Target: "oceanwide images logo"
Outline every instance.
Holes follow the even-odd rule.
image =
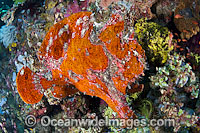
[[[152,119],[148,121],[145,119],[110,119],[107,117],[104,118],[106,119],[98,119],[98,117],[96,117],[93,119],[75,119],[71,118],[63,119],[52,119],[48,116],[43,116],[40,120],[41,125],[45,127],[49,126],[60,127],[87,127],[101,127],[106,126],[111,127],[109,126],[116,127],[126,127],[127,129],[131,129],[135,127],[143,127],[150,126],[154,127],[169,126],[175,126],[175,120],[173,119]],[[25,122],[26,126],[30,127],[34,127],[37,123],[35,116],[31,115],[29,115],[25,118]]]

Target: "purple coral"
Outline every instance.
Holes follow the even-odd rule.
[[[88,0],[83,1],[73,0],[73,2],[69,2],[69,5],[68,3],[66,14],[64,14],[64,17],[67,17],[74,13],[77,13],[81,11],[86,11],[87,10]]]

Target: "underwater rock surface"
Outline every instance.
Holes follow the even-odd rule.
[[[1,27],[0,28],[0,100],[0,132],[79,132],[83,133],[88,132],[195,132],[200,132],[200,112],[199,81],[200,55],[199,10],[200,4],[198,0],[114,0],[107,1],[101,0],[4,0],[0,4]],[[100,120],[104,121],[112,119],[120,121],[119,125],[97,125],[85,124],[77,126],[70,125],[65,121],[73,119],[83,121],[86,119],[96,121]],[[161,120],[172,119],[176,124],[156,126],[150,124],[153,119],[160,120],[161,125]],[[53,125],[51,123],[45,126],[42,122],[44,118],[59,122]],[[26,121],[30,119],[33,125]],[[131,123],[134,121],[139,121],[136,123]],[[62,123],[67,124],[64,127]]]

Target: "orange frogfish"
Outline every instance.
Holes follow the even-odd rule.
[[[94,17],[91,12],[78,12],[80,13],[75,13],[52,26],[46,35],[42,43],[37,55],[40,61],[45,67],[45,68],[51,72],[52,76],[49,80],[40,75],[42,74],[32,72],[28,67],[24,66],[19,72],[17,76],[17,88],[20,96],[24,102],[31,104],[37,103],[42,99],[44,91],[49,88],[52,88],[52,93],[55,98],[63,98],[68,95],[73,94],[79,91],[87,95],[98,97],[102,99],[118,114],[119,118],[136,118],[136,116],[127,104],[125,94],[126,96],[126,88],[130,82],[134,82],[144,71],[145,65],[145,55],[144,51],[134,38],[134,34],[130,33],[124,36],[124,22],[122,16],[118,14],[112,14],[110,18],[103,27],[98,30],[95,30],[95,26]],[[71,89],[69,85],[73,85],[78,89]]]

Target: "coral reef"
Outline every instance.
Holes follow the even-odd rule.
[[[153,22],[145,22],[147,21],[143,19],[139,19],[135,26],[135,32],[137,35],[138,40],[141,45],[142,45],[143,49],[145,49],[148,56],[150,60],[154,62],[158,61],[159,62],[164,63],[167,61],[168,57],[168,55],[173,48],[172,41],[173,36],[172,33],[170,33],[166,27],[163,27]]]
[[[179,0],[161,0],[159,1],[155,4],[156,8],[155,6],[156,12],[155,10],[156,15],[159,20],[160,21],[164,22],[165,25],[167,23],[173,20],[171,19],[174,11],[175,11],[176,8],[179,2]]]
[[[5,25],[1,27],[0,32],[0,43],[1,41],[6,48],[11,44],[16,41],[16,27],[14,26],[9,25],[11,26],[5,26]]]
[[[0,5],[0,49],[0,132],[73,132],[126,132],[130,133],[145,132],[200,132],[200,109],[199,84],[200,56],[199,9],[200,5],[199,0],[95,0],[1,0]],[[62,126],[56,125],[42,126],[41,119],[46,116],[53,120],[59,120],[76,119],[81,121],[85,119],[93,120],[91,121],[113,119],[127,122],[124,126],[115,124],[111,125],[95,126],[90,123],[74,127],[69,125]],[[152,119],[171,119],[175,119],[175,125],[154,126],[150,123]],[[36,122],[35,126],[31,127],[25,121],[28,115],[34,115]],[[138,125],[137,120],[146,120],[146,125]],[[136,122],[134,127],[130,120]]]
[[[199,92],[199,85],[197,81],[196,80],[195,74],[193,73],[192,68],[189,64],[184,62],[185,58],[175,53],[174,55],[170,55],[169,59],[164,67],[157,68],[157,73],[155,76],[151,76],[151,83],[153,87],[159,87],[161,95],[160,100],[159,98],[160,106],[159,104],[160,111],[164,113],[165,114],[165,118],[171,118],[175,119],[177,123],[174,129],[177,132],[180,127],[184,125],[189,127],[195,124],[198,120],[198,116],[194,115],[196,114],[191,112],[187,111],[190,107],[187,105],[190,103],[187,103],[186,98],[187,97],[186,93],[190,93],[190,99],[193,99],[198,98]]]
[[[133,0],[132,3],[133,1],[133,6],[131,12],[133,13],[132,15],[135,19],[133,20],[137,20],[141,18],[147,18],[148,20],[152,18],[153,16],[154,18],[154,16],[151,11],[151,8],[154,3],[156,3],[157,0]]]
[[[151,8],[154,3],[156,3],[157,0],[135,0],[125,1],[117,0],[113,0],[107,1],[101,0],[99,1],[89,1],[89,3],[93,6],[89,7],[90,12],[91,11],[96,13],[94,14],[98,16],[97,18],[102,20],[103,19],[107,18],[109,12],[116,13],[120,13],[123,17],[126,23],[125,24],[133,26],[136,20],[146,17],[148,20],[154,17],[154,15],[151,11]]]
[[[24,3],[26,0],[14,0],[14,4],[16,4],[16,5]]]
[[[179,4],[175,11],[174,15],[174,22],[176,26],[181,33],[180,35],[182,39],[187,39],[187,40],[194,35],[196,35],[200,28],[199,26],[200,16],[199,12],[200,10],[200,2],[197,0],[181,0]]]
[[[67,3],[68,6],[67,7],[66,13],[64,15],[65,17],[69,17],[71,14],[76,13],[83,11],[86,11],[87,9],[88,4],[88,0],[81,1],[75,0],[73,2],[69,1],[71,2]]]
[[[51,26],[61,20],[65,17],[68,17],[74,13],[77,13],[82,11],[86,11],[88,3],[88,0],[82,1],[78,1],[78,0],[62,2],[46,0],[45,2],[45,6],[46,10],[45,12],[41,14],[41,17],[45,19],[45,20],[48,24],[44,25],[46,26],[46,31],[48,31]]]
[[[85,114],[85,116],[88,112],[89,114],[89,108],[87,104],[88,103],[86,97],[80,96],[76,95],[78,96],[75,96],[71,98],[66,100],[61,104],[62,110],[66,111],[65,112],[65,116],[66,114],[67,118],[80,118],[82,117],[81,114]]]
[[[105,10],[107,10],[109,6],[113,3],[116,3],[120,1],[121,0],[106,0],[108,1],[104,0],[98,0],[100,1],[93,0],[89,0],[89,3],[94,3]]]
[[[1,20],[8,25],[6,26],[8,26],[13,22],[14,18],[15,10],[16,12],[17,8],[18,7],[13,6],[15,7],[13,7],[7,11],[4,15],[1,16]]]
[[[176,43],[175,50],[176,52],[180,53],[180,54],[185,56],[187,61],[190,63],[193,69],[194,71],[195,69],[196,73],[199,73],[198,69],[199,70],[200,68],[199,60],[200,52],[200,44],[199,46],[200,40],[200,33],[197,33],[197,35],[195,35],[192,37],[186,42],[182,42]]]

